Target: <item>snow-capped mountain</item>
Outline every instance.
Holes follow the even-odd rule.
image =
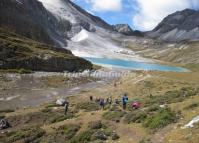
[[[113,30],[112,26],[111,26],[104,21],[98,17],[92,15],[87,12],[69,0],[38,0],[43,4],[46,9],[56,16],[58,20],[62,20],[63,19],[68,21],[71,23],[71,27],[69,31],[68,30],[68,35],[70,38],[74,36],[78,33],[83,29],[84,29],[91,32],[94,32],[99,29],[97,28],[102,28],[108,30],[113,31]]]
[[[69,0],[39,0],[47,10],[51,13],[59,20],[69,21],[71,26],[70,30],[67,31],[67,35],[70,39],[66,39],[68,43],[68,47],[63,47],[69,49],[77,56],[86,57],[99,57],[120,58],[124,58],[129,59],[134,58],[135,60],[135,55],[129,50],[123,48],[121,42],[122,44],[121,38],[123,35],[117,32],[114,28],[114,27],[108,24],[104,21],[98,17],[92,15],[75,4]],[[123,54],[120,53],[128,53],[128,56]],[[120,42],[118,42],[118,39],[120,39]]]
[[[136,35],[143,36],[141,32],[137,31],[134,31],[127,25],[122,24],[114,26],[108,24],[100,18],[92,15],[69,0],[0,0],[0,26],[3,28],[7,28],[19,34],[35,40],[49,44],[59,45],[60,47],[71,50],[76,56],[87,57],[103,57],[128,59],[141,59],[136,56],[134,52],[125,48],[126,46],[125,41],[131,41],[131,43],[146,41],[150,41],[146,37],[126,36],[127,35]],[[178,41],[188,39],[190,40],[199,38],[198,31],[199,28],[198,23],[198,11],[187,10],[175,13],[166,18],[152,31],[147,33],[147,35],[153,38],[157,38],[163,40],[169,40]],[[148,43],[144,43],[146,48]]]

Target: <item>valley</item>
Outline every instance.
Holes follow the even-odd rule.
[[[128,24],[116,24],[112,25],[87,10],[82,8],[73,1],[69,0],[0,0],[0,143],[198,143],[199,137],[199,37],[199,10],[187,9],[174,12],[163,19],[153,30],[144,32],[132,29]]]

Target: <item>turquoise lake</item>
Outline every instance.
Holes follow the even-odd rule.
[[[87,57],[84,59],[86,59],[94,64],[103,66],[119,68],[134,70],[144,70],[161,71],[165,71],[182,72],[187,72],[188,70],[184,68],[174,66],[170,66],[164,65],[153,63],[140,62],[136,61],[130,61],[118,59],[99,58],[93,58]]]

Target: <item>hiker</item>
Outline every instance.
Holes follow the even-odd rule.
[[[93,96],[90,96],[90,101],[93,101]]]
[[[69,102],[66,101],[64,105],[64,110],[65,116],[67,114],[69,105]]]
[[[122,98],[123,110],[126,110],[126,106],[128,101],[128,97],[126,92]]]
[[[10,127],[10,124],[4,119],[3,118],[0,122],[0,130],[6,129]]]
[[[104,109],[105,105],[105,102],[103,98],[101,98],[99,103],[102,109]]]
[[[137,101],[132,103],[132,108],[135,109],[139,109],[141,107],[141,103]]]
[[[109,97],[108,100],[109,105],[113,104],[112,103],[112,97]]]

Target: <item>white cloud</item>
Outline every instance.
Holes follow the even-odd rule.
[[[137,3],[138,7],[137,12],[134,16],[133,19],[133,26],[141,30],[150,30],[154,28],[163,18],[170,14],[176,12],[174,11],[182,10],[186,8],[199,8],[199,0],[132,0]]]
[[[100,12],[108,12],[112,11],[114,12],[123,10],[122,9],[122,0],[86,0],[86,2],[91,4],[92,8],[93,11]]]

